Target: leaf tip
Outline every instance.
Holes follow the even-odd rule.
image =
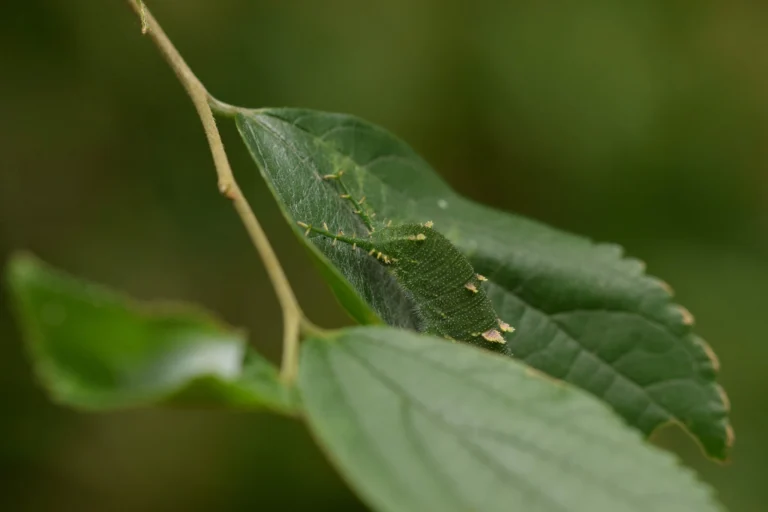
[[[731,405],[730,400],[727,394],[724,389],[720,386],[718,386],[718,392],[724,408],[728,413],[731,409]],[[731,425],[726,428],[731,430],[730,434],[727,431],[726,440],[726,444],[728,445],[732,444],[734,435]]]
[[[687,326],[693,326],[695,322],[695,319],[688,309],[680,305],[676,305],[677,309],[681,316],[683,324]]]
[[[726,428],[726,448],[730,449],[734,444],[735,440],[735,433],[733,427],[729,424]]]
[[[715,372],[720,372],[720,363],[719,359],[717,355],[707,342],[702,339],[698,337],[694,337],[694,343],[700,347],[709,361],[712,367]]]

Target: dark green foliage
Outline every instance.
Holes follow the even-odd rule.
[[[464,254],[476,270],[490,279],[484,288],[500,317],[514,325],[518,332],[499,348],[547,374],[580,386],[613,406],[629,423],[648,435],[660,426],[674,421],[697,437],[710,456],[726,458],[734,437],[728,419],[728,401],[716,378],[718,364],[707,344],[692,332],[692,316],[673,302],[668,286],[644,273],[640,262],[623,257],[619,246],[600,244],[468,200],[452,190],[410,146],[382,128],[352,116],[299,109],[264,109],[241,112],[237,117],[238,129],[287,219],[295,226],[296,235],[304,235],[295,221],[320,226],[325,222],[347,233],[361,233],[362,223],[336,189],[322,179],[343,169],[346,187],[378,215],[375,219],[390,219],[397,225],[433,220],[442,233]],[[381,322],[400,327],[415,327],[412,301],[403,293],[401,284],[381,264],[321,237],[303,238],[322,273],[346,309],[361,323]]]

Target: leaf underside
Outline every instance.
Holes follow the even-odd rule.
[[[268,109],[241,112],[236,118],[238,129],[285,216],[307,247],[343,306],[362,324],[384,322],[395,327],[415,327],[411,300],[376,260],[320,237],[306,238],[297,221],[318,225],[326,222],[332,231],[360,232],[360,220],[321,176],[344,169],[348,187],[356,197],[364,197],[381,222],[391,220],[398,223],[431,221],[469,258],[476,271],[490,278],[486,289],[499,316],[518,330],[507,343],[507,352],[554,377],[574,383],[606,401],[629,422],[647,435],[664,423],[678,422],[696,437],[710,456],[725,459],[734,438],[728,420],[728,400],[716,382],[717,362],[709,346],[691,331],[692,318],[686,310],[672,302],[669,289],[662,281],[645,275],[640,261],[623,258],[620,246],[593,243],[536,222],[483,206],[456,195],[410,147],[381,128],[352,116],[295,109]]]
[[[386,327],[359,327],[333,334],[330,339],[310,339],[303,345],[299,383],[307,418],[315,436],[348,481],[374,509],[387,512],[459,511],[594,512],[703,512],[720,510],[708,489],[670,455],[646,443],[605,405],[583,391],[547,377],[518,362],[473,347]]]
[[[10,261],[7,277],[23,332],[39,379],[54,400],[64,405],[91,410],[107,410],[150,405],[221,406],[270,409],[287,414],[294,413],[297,405],[295,393],[283,386],[273,365],[248,348],[244,333],[228,327],[205,312],[186,305],[174,304],[139,304],[97,285],[81,281],[52,269],[30,255],[17,255]]]

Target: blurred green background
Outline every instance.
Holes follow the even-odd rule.
[[[499,1],[389,0],[385,2],[284,0],[155,0],[148,3],[194,69],[216,97],[243,106],[298,106],[358,114],[399,134],[427,158],[451,184],[472,198],[601,240],[619,242],[675,287],[678,299],[697,316],[698,330],[721,356],[721,379],[732,400],[736,442],[732,464],[724,467],[704,459],[691,439],[671,428],[656,439],[677,452],[715,486],[732,512],[768,510],[768,429],[768,313],[768,162],[768,3],[755,0],[653,0],[641,3],[598,0],[546,2]],[[0,260],[15,249],[29,249],[56,266],[144,298],[177,298],[200,302],[252,332],[253,343],[275,360],[279,355],[280,312],[259,261],[230,205],[217,194],[211,159],[191,103],[147,39],[140,36],[138,22],[122,1],[29,0],[3,3],[0,12]],[[0,510],[18,511],[366,510],[341,483],[300,424],[262,414],[147,410],[102,415],[82,414],[52,405],[36,385],[4,292],[0,290]],[[312,320],[328,327],[347,322],[281,218],[230,122],[221,122],[236,174],[268,231]]]

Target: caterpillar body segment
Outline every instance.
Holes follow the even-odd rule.
[[[387,269],[405,291],[411,295],[422,327],[425,332],[449,339],[473,343],[489,348],[499,349],[506,341],[502,333],[513,331],[509,325],[499,319],[490,300],[481,287],[484,278],[478,275],[464,255],[440,233],[432,228],[432,224],[412,224],[390,225],[373,230],[368,238],[349,237],[339,233],[334,234],[324,226],[320,229],[303,223],[298,223],[306,230],[365,251]]]

